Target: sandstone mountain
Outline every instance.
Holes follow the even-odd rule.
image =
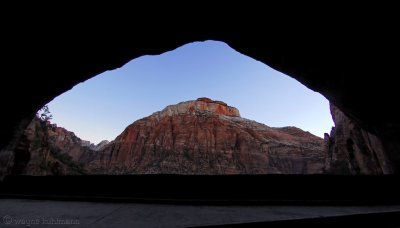
[[[147,174],[154,173],[177,174],[312,174],[318,173],[337,174],[388,174],[393,173],[382,143],[376,136],[362,129],[337,108],[331,104],[331,113],[335,124],[330,135],[326,134],[324,140],[295,127],[274,128],[240,117],[239,111],[223,102],[201,97],[195,101],[189,101],[169,106],[162,110],[129,125],[113,142],[103,141],[96,145],[81,139],[72,132],[35,117],[27,128],[16,149],[12,173],[17,174],[40,175],[115,174]]]
[[[92,173],[127,174],[151,174],[155,173],[174,174],[307,174],[323,173],[326,155],[323,139],[295,127],[273,128],[241,117],[239,112],[236,108],[228,106],[226,103],[205,98],[200,98],[194,101],[189,101],[169,106],[162,110],[135,122],[129,126],[112,142],[90,157],[87,168]]]

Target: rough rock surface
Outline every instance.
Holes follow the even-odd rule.
[[[336,126],[332,128],[330,136],[326,134],[325,139],[328,153],[328,157],[326,165],[326,169],[329,173],[338,174],[389,174],[393,172],[392,168],[386,156],[385,149],[380,139],[376,136],[364,130],[356,123],[349,118],[335,106],[331,104],[331,112],[335,125]]]
[[[166,116],[171,116],[183,114],[187,114],[191,115],[198,111],[207,111],[222,115],[236,117],[240,117],[239,111],[237,108],[228,106],[227,104],[221,101],[214,101],[208,98],[199,98],[195,101],[189,101],[183,102],[173,105],[168,106],[161,111],[152,114],[157,118],[160,119]]]
[[[72,132],[65,129],[41,120],[35,117],[25,131],[16,149],[15,154],[17,157],[13,172],[16,174],[41,175],[73,175],[86,173],[84,168],[84,164],[80,159],[86,157],[93,152],[90,148],[82,145],[83,141]]]
[[[91,150],[98,151],[103,149],[106,145],[110,143],[108,140],[103,140],[96,145],[92,143],[89,141],[85,140],[81,140],[80,146],[81,144],[81,146],[90,148]]]
[[[323,139],[294,127],[274,128],[246,119],[241,118],[238,110],[223,103],[206,98],[201,98],[195,101],[188,101],[166,107],[165,109],[150,116],[139,120],[129,126],[111,143],[107,145],[89,165],[91,170],[96,173],[126,174],[130,173],[140,174],[159,173],[184,174],[310,174],[323,172],[326,155]]]

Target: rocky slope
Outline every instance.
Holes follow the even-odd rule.
[[[378,137],[364,130],[357,124],[349,118],[335,106],[331,104],[331,113],[336,126],[332,128],[330,135],[326,134],[325,137],[327,147],[328,157],[326,165],[326,169],[329,173],[338,174],[388,174],[393,173],[392,167],[390,165],[382,142]]]
[[[278,128],[273,128],[247,119],[241,118],[238,110],[222,102],[204,98],[200,98],[195,101],[189,101],[169,106],[163,110],[135,122],[129,126],[112,142],[88,160],[92,160],[87,167],[94,173],[125,174],[140,174],[159,173],[182,174],[311,174],[323,172],[326,155],[323,139],[294,127]]]
[[[110,143],[111,142],[107,140],[103,140],[97,144],[92,143],[89,141],[85,140],[81,140],[80,143],[81,146],[90,148],[91,150],[98,151],[102,150],[106,145]]]
[[[93,144],[88,141],[82,140],[72,132],[65,129],[41,120],[39,118],[35,117],[26,129],[22,138],[15,151],[16,157],[15,161],[17,162],[14,168],[13,172],[17,174],[42,175],[69,175],[84,174],[86,173],[85,166],[87,161],[91,160],[94,155],[99,150],[105,147],[109,142],[105,140],[96,145]]]

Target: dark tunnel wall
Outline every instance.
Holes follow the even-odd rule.
[[[187,12],[175,15],[177,19],[172,19],[167,12],[161,13],[154,22],[146,21],[140,16],[128,16],[124,18],[79,20],[74,21],[59,17],[29,17],[25,20],[8,23],[3,21],[2,62],[3,77],[1,79],[0,102],[2,106],[0,137],[0,158],[1,176],[8,172],[9,165],[13,158],[12,151],[22,131],[33,117],[37,110],[57,96],[76,85],[102,72],[120,67],[129,61],[142,55],[159,54],[190,42],[212,39],[225,42],[236,50],[268,65],[296,79],[309,88],[322,94],[364,129],[380,138],[395,169],[400,168],[400,146],[399,142],[400,130],[399,112],[396,106],[398,102],[397,76],[398,72],[399,35],[396,34],[397,20],[395,14],[386,14],[379,19],[365,15],[340,21],[336,20],[335,14],[320,18],[325,12],[308,19],[299,18],[289,19],[285,22],[274,15],[255,13],[250,17],[238,17],[236,10],[223,16],[204,12],[200,14]]]

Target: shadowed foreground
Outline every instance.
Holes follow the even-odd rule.
[[[12,199],[0,199],[0,205],[1,227],[21,227],[27,225],[16,225],[29,219],[33,227],[49,227],[49,225],[58,225],[62,227],[160,227],[182,227],[213,226],[217,225],[226,226],[234,224],[245,227],[281,227],[291,225],[304,225],[308,227],[334,227],[355,222],[362,227],[390,227],[396,224],[395,216],[400,216],[400,206],[386,206],[364,207],[360,206],[346,207],[322,206],[315,207],[295,206],[261,206],[257,207],[239,206],[208,206],[174,205],[125,203],[66,202],[58,201]]]
[[[234,175],[228,176],[156,175],[100,176],[7,176],[0,186],[0,205],[1,227],[19,227],[15,223],[27,218],[39,219],[34,227],[48,227],[47,222],[78,221],[80,226],[87,227],[167,227],[224,226],[233,225],[245,227],[317,227],[338,227],[355,223],[359,227],[400,227],[400,203],[400,187],[396,184],[397,176],[365,176],[293,175]],[[7,221],[11,225],[4,225]]]
[[[95,175],[93,176],[7,176],[0,185],[0,194],[4,196],[55,199],[102,200],[128,202],[154,202],[198,204],[225,204],[229,205],[244,204],[267,204],[330,205],[363,205],[400,204],[400,187],[397,183],[398,176],[348,176],[314,175],[220,175],[212,176],[190,175],[131,175],[119,176]]]

